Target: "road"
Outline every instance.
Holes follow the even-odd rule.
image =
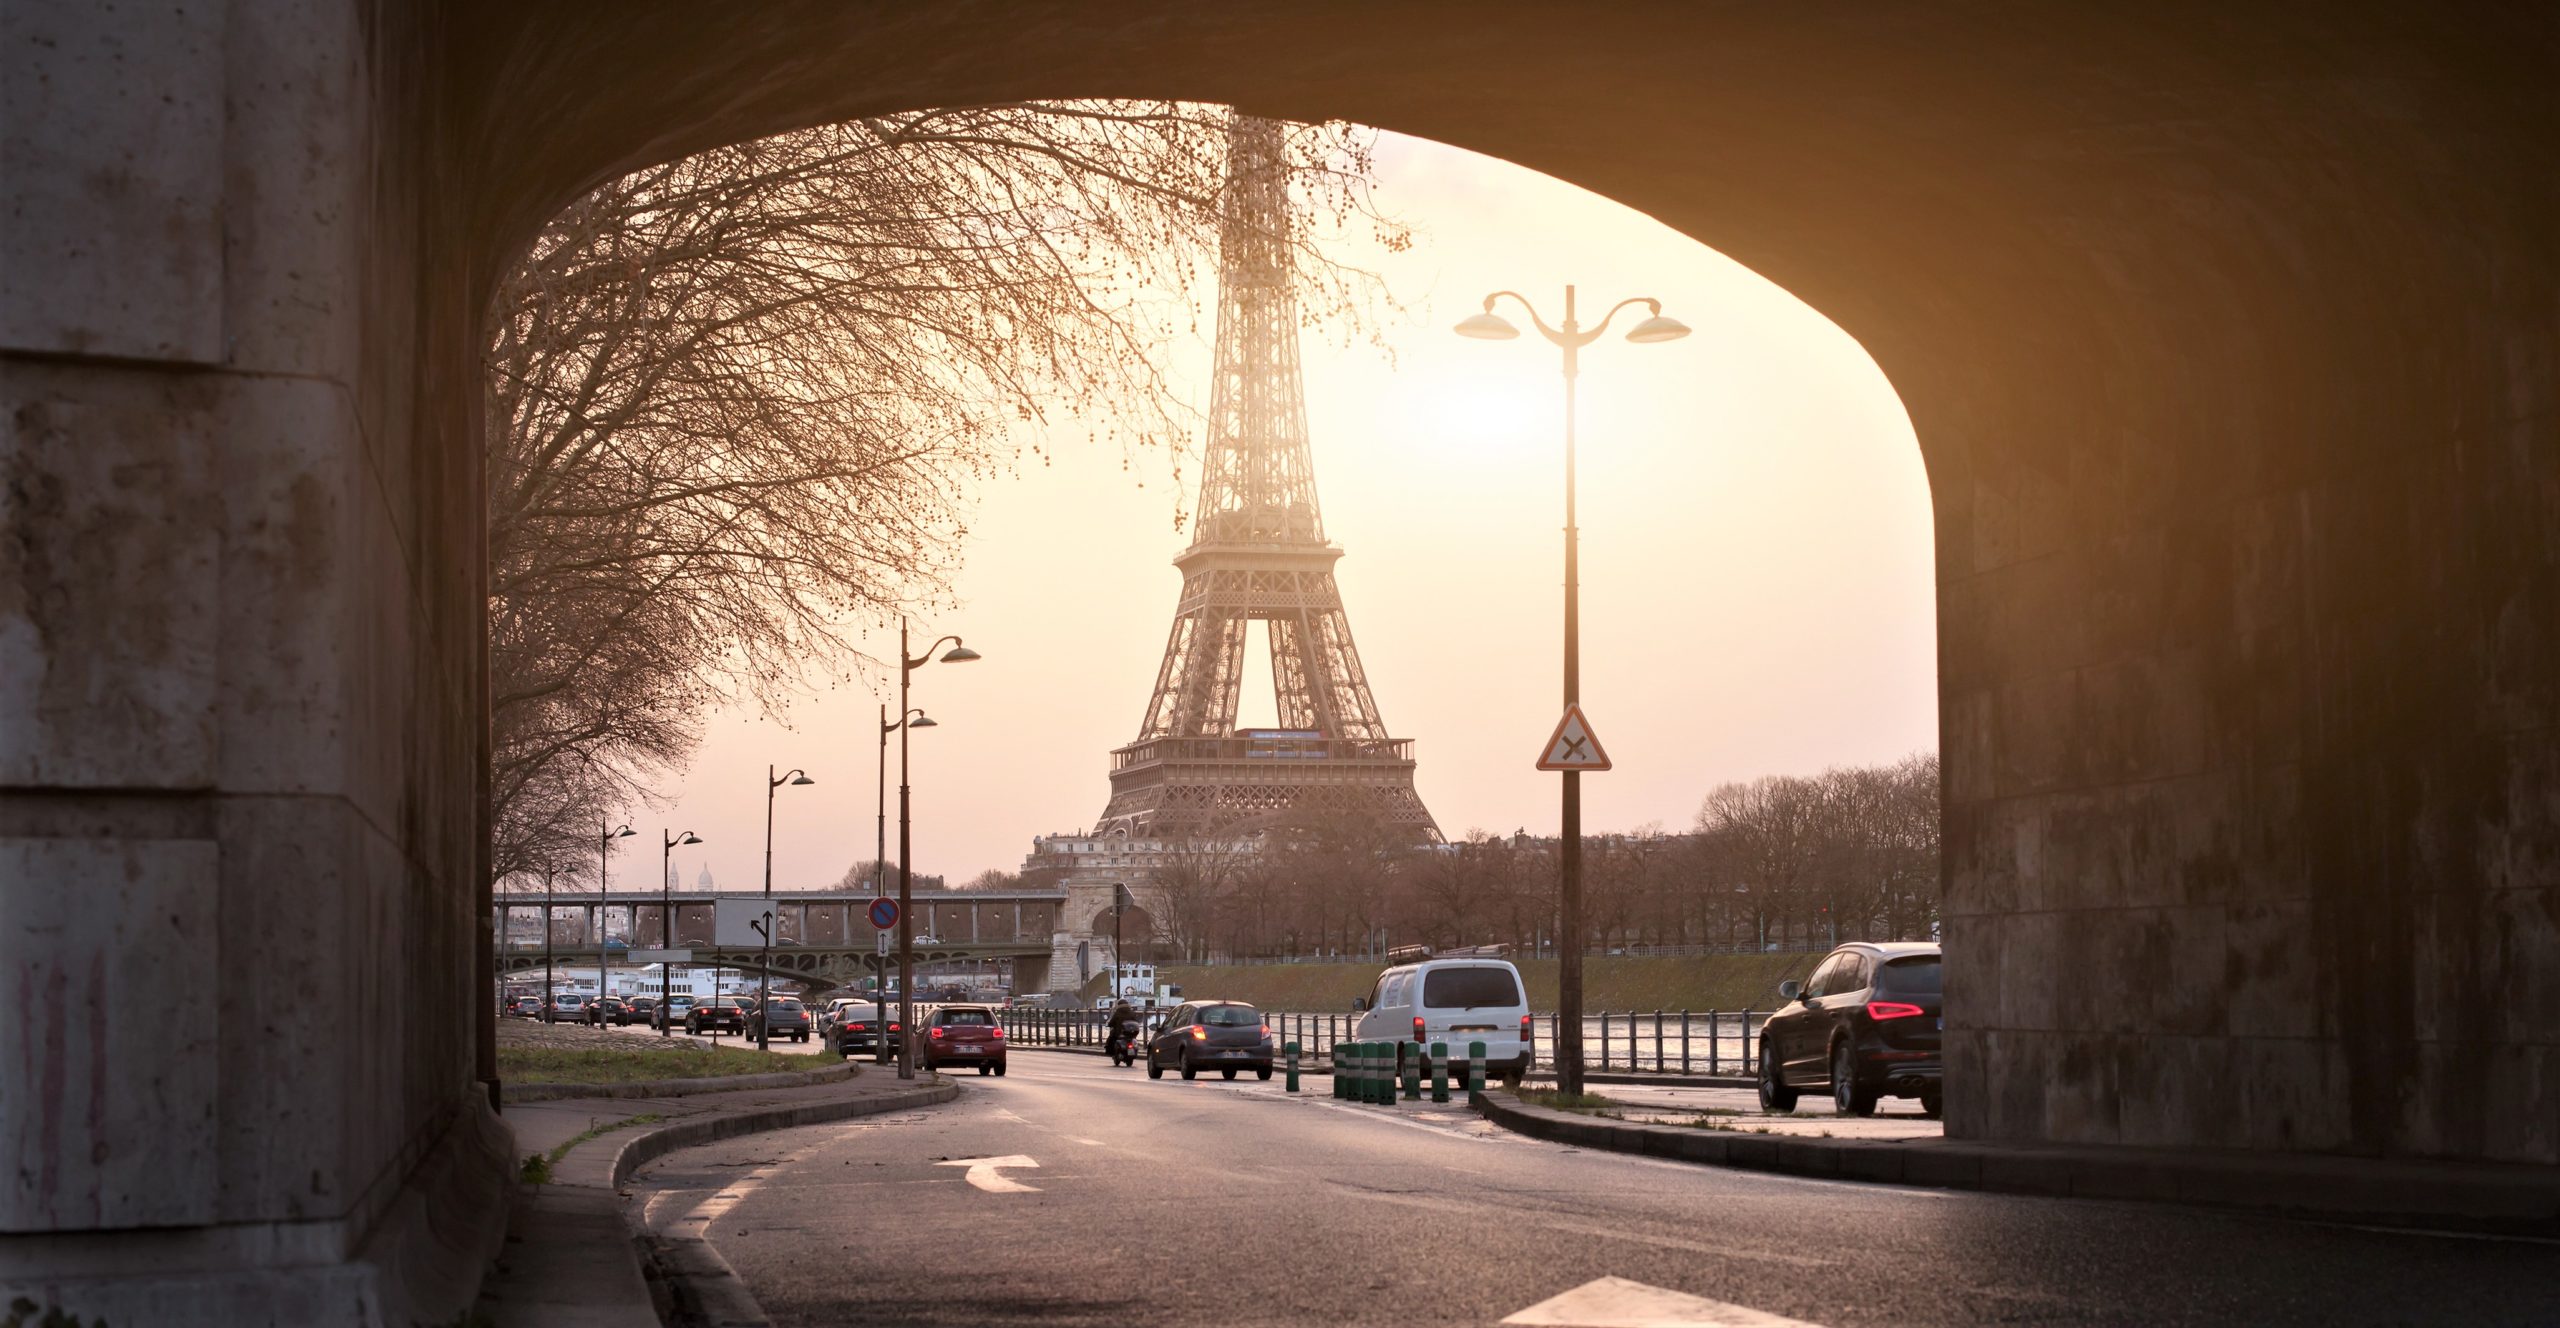
[[[1333,1102],[1322,1085],[1293,1099],[1252,1080],[1154,1081],[1087,1056],[1016,1052],[1007,1078],[964,1077],[961,1100],[930,1111],[755,1137],[674,1153],[635,1179],[631,1202],[653,1232],[710,1241],[778,1325],[1463,1323],[1856,1324],[2548,1324],[2560,1320],[2560,1242],[2439,1236],[2142,1205],[1999,1196],[1780,1177],[1578,1150],[1503,1133],[1458,1106],[1379,1108]],[[1613,1293],[1655,1309],[1594,1309]],[[1513,1318],[1561,1295],[1578,1307]]]

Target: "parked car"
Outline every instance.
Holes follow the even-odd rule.
[[[992,1008],[973,1005],[948,1005],[935,1010],[929,1018],[921,1021],[925,1036],[919,1043],[918,1062],[927,1069],[938,1069],[946,1065],[975,1065],[981,1075],[1004,1075],[1006,1066],[1004,1032]]]
[[[795,1042],[807,1043],[811,1034],[811,1021],[804,1002],[795,997],[772,997],[749,1012],[746,1030],[748,1036],[759,1037],[769,1041],[787,1036]]]
[[[539,998],[531,995],[518,995],[507,998],[502,1008],[505,1015],[509,1017],[538,1018],[541,1013],[541,1003]]]
[[[1841,946],[1828,955],[1804,984],[1782,983],[1779,994],[1790,1002],[1768,1018],[1761,1031],[1759,1093],[1765,1111],[1793,1111],[1803,1090],[1829,1090],[1842,1115],[1871,1115],[1882,1097],[1918,1098],[1925,1114],[1935,1119],[1943,1113],[1941,1049],[1943,1026],[1940,945],[1924,942],[1854,943]]]
[[[687,1016],[687,1031],[697,1035],[716,1030],[744,1035],[747,1023],[746,1009],[753,1004],[752,998],[740,996],[724,996],[705,1002],[697,1003]]]
[[[652,1011],[652,1027],[667,1027],[670,1023],[685,1024],[695,1003],[695,998],[688,994],[671,995],[658,1009]]]
[[[608,1024],[627,1025],[632,1021],[629,1008],[623,998],[612,996],[605,996],[588,1002],[585,1017],[586,1022],[599,1026]]]
[[[585,997],[564,993],[553,996],[545,1008],[542,1022],[581,1022],[584,1018]]]
[[[657,1001],[657,997],[644,995],[625,999],[630,1018],[628,1022],[637,1023],[647,1027],[654,1027],[654,1012]]]
[[[1427,1048],[1434,1043],[1446,1044],[1451,1065],[1465,1064],[1470,1043],[1486,1044],[1485,1076],[1516,1088],[1531,1066],[1535,1047],[1530,1013],[1517,969],[1507,960],[1480,957],[1421,958],[1383,971],[1370,996],[1357,1004],[1356,1039],[1421,1044],[1424,1074],[1431,1073]]]
[[[1257,1007],[1241,1002],[1199,1001],[1176,1006],[1146,1041],[1146,1061],[1149,1078],[1161,1079],[1167,1068],[1176,1069],[1185,1080],[1195,1079],[1202,1068],[1214,1069],[1230,1081],[1242,1070],[1253,1069],[1259,1079],[1268,1080],[1273,1074],[1273,1041],[1271,1031]]]

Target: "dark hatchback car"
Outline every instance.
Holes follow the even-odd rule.
[[[1759,1096],[1765,1111],[1793,1111],[1801,1090],[1827,1089],[1842,1115],[1870,1116],[1883,1096],[1918,1098],[1926,1115],[1935,1118],[1942,1114],[1941,1044],[1943,1029],[1940,946],[1923,942],[1857,943],[1841,946],[1826,957],[1799,991],[1793,982],[1780,986],[1789,1003],[1769,1018],[1761,1030]]]
[[[1004,1075],[1006,1066],[1004,1032],[993,1010],[982,1006],[954,1005],[939,1008],[921,1024],[924,1034],[919,1044],[918,1063],[928,1069],[938,1069],[948,1065],[975,1065],[980,1074]]]
[[[653,1027],[657,998],[650,996],[630,997],[626,1002],[629,1017],[628,1022],[637,1023],[645,1027]]]
[[[747,1025],[747,1008],[753,1004],[752,998],[726,996],[696,1004],[686,1017],[686,1028],[689,1033],[699,1035],[716,1030],[743,1035]]]
[[[830,1044],[841,1057],[877,1054],[880,1050],[879,1030],[883,1024],[872,1006],[867,1004],[839,1015],[829,1034]],[[887,1050],[894,1055],[900,1050],[903,1039],[897,1018],[893,1013],[885,1023],[888,1029]]]
[[[585,1014],[586,1022],[600,1026],[607,1024],[626,1025],[633,1020],[629,1008],[622,998],[607,996],[588,1003]]]
[[[1146,1056],[1149,1077],[1160,1079],[1168,1068],[1177,1070],[1185,1080],[1194,1079],[1202,1069],[1213,1069],[1231,1081],[1241,1070],[1254,1070],[1259,1078],[1267,1081],[1273,1074],[1273,1044],[1270,1029],[1257,1008],[1242,1002],[1190,1001],[1175,1008],[1147,1041]]]
[[[513,996],[506,1001],[503,1012],[507,1017],[537,1018],[541,1012],[541,1003],[539,997],[529,996]]]
[[[769,1040],[787,1037],[796,1042],[807,1042],[811,1034],[811,1020],[803,1002],[795,997],[773,997],[750,1012],[746,1031],[748,1036],[764,1037]]]

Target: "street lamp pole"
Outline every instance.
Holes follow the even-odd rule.
[[[672,948],[672,885],[671,852],[673,846],[697,844],[703,842],[690,830],[679,836],[670,836],[662,826],[662,951]],[[664,1004],[671,994],[671,962],[662,956],[660,1004]],[[672,1019],[668,1018],[661,1024],[661,1038],[672,1038]]]
[[[763,952],[761,956],[758,1043],[759,1051],[769,1050],[769,1015],[763,1010],[770,997],[770,954],[775,921],[771,905],[772,885],[773,808],[775,791],[785,783],[797,786],[813,785],[815,781],[798,769],[778,777],[774,774],[775,766],[768,765],[768,799],[765,843],[763,896],[766,901],[766,926],[762,934]]]
[[[609,828],[609,822],[600,820],[599,849],[599,900],[595,916],[594,932],[599,951],[599,989],[596,997],[597,1027],[603,1029],[600,1003],[605,993],[607,960],[603,930],[604,901],[607,890],[610,846],[614,839],[629,836],[634,833],[627,824],[618,828]]]
[[[1517,328],[1492,311],[1504,296],[1518,303],[1544,338],[1561,349],[1564,384],[1564,500],[1563,699],[1568,710],[1579,703],[1578,536],[1576,497],[1576,412],[1579,351],[1600,338],[1618,313],[1638,303],[1647,306],[1648,316],[1628,332],[1627,340],[1644,345],[1686,337],[1690,329],[1662,315],[1660,301],[1644,296],[1621,301],[1587,332],[1577,322],[1575,286],[1566,286],[1562,326],[1549,326],[1524,296],[1508,290],[1486,296],[1482,311],[1458,323],[1457,333],[1476,339],[1505,340],[1518,336]],[[1559,1092],[1577,1095],[1582,1089],[1583,918],[1580,771],[1562,771],[1559,859],[1559,1004],[1556,1053]]]
[[[555,982],[552,927],[553,883],[554,867],[547,863],[544,868],[545,894],[543,917],[545,936],[545,986],[540,1013],[540,1021],[547,1024],[553,1021],[554,986]]]
[[[877,834],[875,853],[875,898],[886,896],[886,754],[888,735],[911,724],[916,727],[933,727],[937,724],[920,709],[908,711],[895,723],[886,720],[886,703],[881,703],[880,711]],[[889,1062],[888,1022],[886,1016],[886,965],[875,966],[875,1062],[884,1065]]]
[[[932,660],[933,652],[947,640],[953,648],[941,657],[942,662],[963,663],[981,658],[955,635],[939,638],[919,656],[908,655],[909,626],[902,616],[900,643],[901,660],[899,701],[902,717],[899,732],[901,767],[900,800],[900,850],[898,940],[901,1001],[899,1078],[913,1079],[916,1042],[913,1033],[912,949],[911,788],[909,781],[909,730],[922,725],[904,721],[912,712],[908,704],[912,671]]]

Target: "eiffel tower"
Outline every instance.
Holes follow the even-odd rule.
[[[1233,117],[1221,236],[1221,287],[1212,406],[1192,543],[1175,561],[1184,582],[1155,689],[1136,740],[1112,752],[1111,796],[1096,833],[1166,838],[1336,816],[1366,818],[1419,839],[1438,840],[1437,826],[1415,792],[1412,742],[1389,737],[1365,677],[1332,570],[1343,551],[1326,540],[1319,509],[1302,398],[1282,125],[1273,120]],[[1265,623],[1277,703],[1278,727],[1241,731],[1236,724],[1250,623]]]

